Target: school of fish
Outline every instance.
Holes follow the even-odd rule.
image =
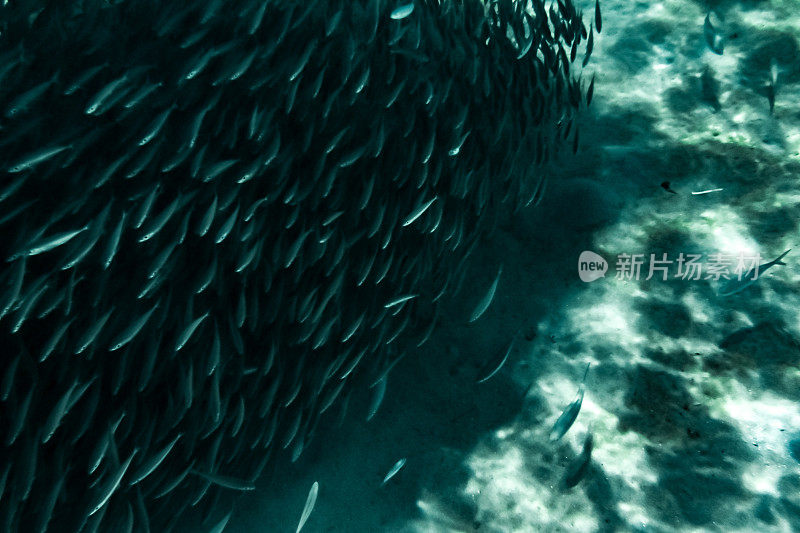
[[[391,2],[387,0],[159,2],[152,0],[34,2],[21,0],[0,5],[0,441],[0,531],[171,531],[191,512],[201,513],[207,530],[223,531],[238,493],[251,490],[269,461],[298,458],[314,435],[322,411],[345,410],[354,384],[371,385],[375,392],[364,412],[370,419],[379,408],[391,368],[432,334],[442,301],[461,286],[470,256],[504,212],[538,202],[544,186],[543,167],[560,153],[579,150],[577,118],[590,103],[595,81],[582,74],[601,26],[599,4],[588,28],[571,0],[519,2],[504,0]],[[308,517],[319,490],[315,484],[298,530]],[[477,319],[491,298],[474,312]]]

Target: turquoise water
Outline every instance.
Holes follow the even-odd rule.
[[[797,245],[800,155],[798,2],[601,2],[563,3],[381,1],[181,3],[123,0],[39,5],[5,1],[0,9],[0,392],[0,531],[156,531],[311,532],[800,531],[800,396]]]

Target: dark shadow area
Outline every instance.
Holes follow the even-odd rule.
[[[231,531],[248,531],[246,524],[263,524],[266,530],[277,531],[292,527],[293,514],[299,518],[305,496],[297,485],[309,487],[316,480],[320,485],[320,496],[315,511],[326,517],[324,528],[310,521],[308,529],[335,532],[391,530],[418,513],[416,502],[425,493],[435,494],[451,514],[467,522],[473,522],[475,510],[470,502],[458,495],[471,474],[463,461],[480,439],[518,414],[524,404],[529,411],[536,403],[535,398],[526,398],[503,370],[487,383],[475,384],[485,354],[469,344],[472,340],[458,331],[465,328],[460,320],[445,319],[429,345],[401,361],[391,373],[385,398],[375,418],[367,423],[365,419],[370,399],[365,386],[353,390],[343,422],[339,412],[323,418],[314,439],[297,462],[292,465],[286,451],[278,452],[272,471],[265,475],[259,490],[282,495],[274,501],[266,500],[259,494],[241,497]],[[407,458],[407,464],[385,486],[381,486],[382,478],[399,458]],[[297,510],[285,509],[286,500],[297,502]],[[291,488],[292,498],[284,491]]]
[[[738,522],[730,516],[731,510],[753,497],[741,484],[743,465],[755,458],[755,454],[750,448],[741,434],[728,424],[712,418],[703,404],[697,404],[686,388],[688,384],[679,374],[657,370],[641,365],[629,374],[630,387],[625,400],[631,411],[620,418],[620,431],[632,430],[646,436],[652,444],[646,447],[647,456],[658,477],[658,483],[645,487],[649,503],[653,504],[652,511],[668,524],[678,527],[687,523],[696,526]]]
[[[613,223],[620,212],[608,206],[590,214],[585,207],[596,204],[597,197],[609,193],[589,180],[597,170],[592,160],[601,156],[597,147],[589,146],[575,158],[568,157],[566,177],[551,167],[547,193],[539,206],[503,216],[496,231],[477,249],[460,289],[446,304],[431,340],[418,350],[410,343],[405,356],[390,373],[386,395],[374,420],[365,422],[371,393],[362,383],[342,403],[348,406],[342,419],[339,402],[322,417],[313,440],[294,464],[288,450],[277,450],[256,492],[242,496],[227,531],[245,532],[249,523],[276,531],[295,527],[308,489],[317,480],[321,490],[314,512],[325,517],[324,527],[309,518],[308,531],[393,531],[420,514],[416,501],[432,493],[437,499],[437,506],[452,522],[472,525],[476,531],[484,531],[476,520],[474,503],[461,494],[472,473],[464,461],[479,442],[498,429],[515,420],[533,428],[544,423],[546,403],[534,380],[528,388],[512,381],[511,374],[538,339],[536,326],[547,314],[555,312],[576,283],[575,263],[581,250],[588,245],[588,231]],[[593,487],[588,505],[596,507],[611,527],[619,522],[610,486],[599,468],[594,465],[587,476]],[[499,264],[505,265],[494,301],[477,323],[467,324],[468,317],[494,278]],[[488,364],[507,348],[511,339],[517,339],[508,360],[492,379],[478,384]],[[572,339],[551,339],[562,350],[578,355],[587,348]],[[399,458],[407,458],[405,466],[384,486],[380,486],[384,475]],[[543,358],[543,366],[530,369],[535,376],[548,371]],[[570,242],[571,253],[563,254],[564,242]],[[275,499],[265,499],[263,494],[281,494]],[[534,295],[546,294],[546,304]],[[286,501],[294,502],[292,510],[285,507]]]
[[[800,400],[800,392],[797,379],[792,372],[800,361],[800,343],[778,319],[759,323],[755,326],[737,330],[726,336],[719,344],[720,352],[709,356],[705,362],[705,367],[715,374],[733,374],[740,380],[753,386],[772,391],[783,397],[794,400]]]

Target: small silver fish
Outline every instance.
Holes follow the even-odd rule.
[[[64,90],[63,94],[67,96],[71,95],[82,87],[92,78],[104,68],[108,66],[108,63],[104,63],[90,68],[85,71],[79,76]]]
[[[49,251],[66,243],[82,232],[89,228],[87,225],[77,230],[69,231],[56,234],[41,240],[29,248],[22,254],[16,254],[8,260],[11,261],[22,255],[31,256],[37,255]]]
[[[85,114],[92,114],[96,112],[104,102],[107,99],[124,83],[128,81],[128,74],[124,74],[124,75],[112,81],[102,88],[90,101],[85,110]]]
[[[754,283],[762,276],[765,271],[775,265],[787,265],[782,260],[792,249],[788,249],[777,258],[767,263],[758,266],[757,269],[751,269],[744,275],[740,278],[734,278],[725,283],[718,291],[718,296],[729,296],[740,292]]]
[[[213,48],[198,54],[194,60],[190,63],[190,67],[179,83],[180,84],[184,81],[193,79],[203,71],[215,54]]]
[[[53,83],[57,82],[60,72],[59,70],[52,78],[37,85],[22,94],[12,101],[6,111],[5,116],[9,118],[13,117],[25,111],[37,100],[42,96]]]
[[[401,20],[406,18],[411,15],[414,10],[414,5],[411,1],[410,3],[399,6],[392,11],[390,15],[391,19],[396,20]]]
[[[108,351],[115,351],[121,348],[131,341],[143,328],[145,324],[156,309],[161,304],[158,301],[153,307],[144,313],[137,319],[131,323],[128,327],[115,337]]]
[[[177,106],[173,105],[163,111],[153,119],[146,129],[147,133],[138,141],[138,146],[143,146],[153,140],[161,130],[166,122],[170,114]]]
[[[152,218],[147,228],[144,229],[144,233],[138,240],[140,243],[149,240],[163,228],[179,207],[183,205],[184,199],[179,196],[172,201],[158,216]]]
[[[403,221],[402,226],[404,227],[408,226],[418,219],[438,198],[438,196],[434,196],[433,198],[421,205],[417,208]]]
[[[470,323],[474,322],[483,315],[486,310],[487,310],[493,299],[503,270],[503,265],[501,265],[492,283],[484,296],[473,311],[469,320]]]
[[[161,81],[156,83],[148,83],[146,84],[132,95],[124,105],[125,109],[129,109],[136,106],[148,96],[152,93],[164,85]]]
[[[386,303],[383,308],[391,308],[402,304],[417,297],[417,294],[409,294],[405,295],[399,296]]]
[[[724,50],[724,40],[720,33],[715,29],[710,20],[710,13],[708,13],[704,22],[704,36],[709,49],[716,54],[722,55]]]
[[[400,471],[406,463],[406,458],[402,458],[396,462],[389,471],[386,475],[383,480],[382,485],[384,485]]]
[[[516,335],[512,339],[499,362],[495,363],[490,362],[482,371],[483,376],[477,380],[477,383],[482,383],[487,381],[499,372],[499,371],[507,361],[516,341]]]
[[[308,519],[315,505],[319,490],[319,484],[315,480],[310,490],[299,521],[296,531],[296,533],[300,532]]]
[[[209,530],[209,533],[222,533],[225,529],[229,520],[232,515],[233,511],[231,510],[218,522]]]
[[[204,320],[205,318],[209,316],[209,312],[207,312],[202,315],[194,320],[187,326],[176,340],[175,349],[176,352],[180,351],[188,342],[198,327]]]
[[[129,485],[134,485],[144,479],[149,475],[161,464],[177,442],[182,437],[182,433],[179,433],[176,437],[157,453],[143,463],[133,475]]]
[[[52,158],[65,150],[70,149],[72,145],[63,145],[61,146],[49,147],[37,150],[26,155],[8,168],[8,173],[18,173],[29,169]]]
[[[574,423],[580,411],[585,389],[585,382],[591,363],[588,363],[579,390],[575,399],[562,413],[554,424],[549,437],[551,441],[556,441],[562,438]]]
[[[368,413],[366,420],[369,421],[375,416],[384,398],[387,386],[388,376],[384,375],[378,382],[373,391],[373,394]]]
[[[114,308],[113,307],[106,312],[106,313],[96,320],[96,321],[92,326],[88,328],[84,334],[79,340],[75,351],[75,355],[82,353],[87,347],[93,343],[103,328],[113,312]]]
[[[219,230],[215,238],[215,243],[218,244],[222,242],[229,235],[233,228],[237,219],[239,212],[239,207],[238,205],[228,218],[224,221]]]
[[[60,423],[67,411],[70,398],[78,384],[78,380],[75,380],[67,391],[65,391],[58,402],[54,406],[45,423],[44,429],[41,434],[41,442],[44,444],[48,442],[58,428]]]
[[[91,516],[104,507],[118,487],[132,460],[138,451],[138,449],[134,449],[132,453],[113,475],[108,479],[106,483],[99,491],[98,496],[92,505],[88,516]]]

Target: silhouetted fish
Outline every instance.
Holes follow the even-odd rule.
[[[591,430],[587,432],[580,455],[569,465],[564,479],[565,485],[569,488],[573,487],[579,483],[587,474],[591,463],[591,457],[593,446],[593,437]]]

